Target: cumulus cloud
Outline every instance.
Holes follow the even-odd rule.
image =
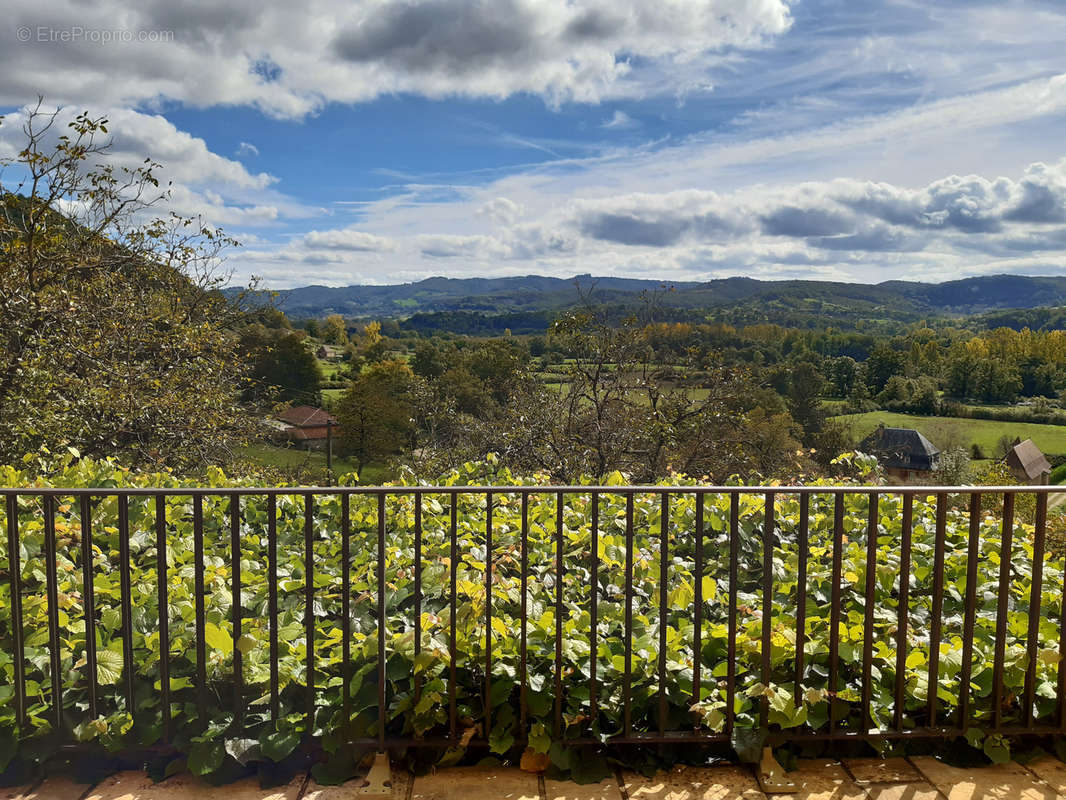
[[[675,64],[708,52],[759,47],[770,37],[788,30],[791,20],[787,0],[582,0],[369,0],[357,4],[336,0],[311,0],[299,4],[242,0],[175,4],[166,0],[148,0],[135,4],[107,0],[91,4],[62,0],[43,5],[32,0],[12,0],[5,8],[6,41],[0,51],[0,104],[16,105],[41,92],[53,101],[101,104],[133,104],[168,99],[199,106],[248,103],[280,117],[301,117],[331,101],[357,102],[400,91],[435,97],[459,95],[500,98],[530,92],[556,102],[641,94],[647,89],[625,83],[633,61]]]
[[[995,240],[977,236],[1010,231],[1017,242],[1020,230],[1032,228],[1023,241],[1040,240],[1047,225],[1066,221],[1066,159],[1054,165],[1032,163],[1018,180],[1005,177],[948,176],[915,190],[880,182],[863,182],[847,179],[805,184],[786,189],[750,190],[725,196],[705,190],[653,194],[643,193],[576,204],[569,223],[587,237],[619,245],[666,248],[692,242],[719,243],[752,236],[803,239],[813,247],[836,251],[857,250],[918,250],[935,241],[955,242],[970,237],[967,248]]]
[[[166,201],[152,210],[158,214],[173,212],[184,216],[199,217],[209,224],[231,228],[273,226],[282,216],[302,217],[314,212],[276,190],[277,177],[265,172],[252,172],[239,162],[211,151],[204,140],[181,130],[162,116],[113,107],[97,114],[108,120],[108,133],[97,140],[109,143],[107,150],[90,166],[109,165],[117,170],[140,168],[148,157],[159,165],[152,170],[162,192],[166,192]],[[31,111],[27,106],[7,116],[0,127],[0,158],[13,159],[25,143],[23,128]],[[69,108],[57,110],[54,124],[42,139],[45,150],[55,146],[59,136],[69,132],[68,124],[78,112]],[[18,178],[16,170],[5,176],[10,181]]]
[[[478,214],[487,218],[497,225],[510,225],[515,223],[524,212],[523,206],[505,197],[497,197],[482,205],[478,210]]]
[[[751,224],[735,205],[725,202],[713,192],[691,190],[658,194],[644,193],[627,195],[602,201],[583,201],[577,205],[575,224],[584,236],[617,244],[662,247],[675,245],[685,240],[727,239],[745,232]]]
[[[433,259],[444,259],[461,258],[483,260],[508,256],[508,249],[495,237],[480,235],[460,235],[436,234],[419,236],[416,241],[421,255]]]
[[[932,279],[1007,269],[1022,271],[1031,263],[1043,270],[1055,252],[1066,256],[1066,162],[1032,164],[1016,178],[948,175],[913,189],[883,182],[842,179],[747,189],[726,193],[698,189],[582,197],[533,209],[494,192],[503,184],[437,209],[437,217],[426,217],[426,206],[383,211],[367,208],[367,225],[306,233],[275,254],[259,259],[267,266],[256,273],[278,275],[287,286],[300,281],[278,271],[283,263],[322,266],[316,274],[373,275],[375,267],[396,281],[401,276],[535,273],[562,275],[585,273],[691,278],[695,275],[801,276],[870,281],[904,276]]]
[[[254,157],[259,155],[259,150],[255,145],[248,142],[243,142],[242,140],[236,150],[235,155],[239,157]]]
[[[313,249],[356,252],[379,252],[393,249],[393,242],[385,237],[378,236],[359,230],[349,228],[343,229],[320,231],[316,230],[308,233],[298,239],[297,244]]]

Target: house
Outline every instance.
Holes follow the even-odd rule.
[[[337,436],[339,431],[337,419],[322,409],[302,405],[290,408],[278,415],[276,419],[284,426],[281,430],[283,437],[290,442],[308,449],[325,447],[328,435]]]
[[[1004,460],[1017,480],[1027,484],[1046,484],[1051,470],[1051,466],[1047,459],[1031,439],[1027,439],[1011,447]]]
[[[322,344],[318,347],[315,354],[318,359],[323,360],[333,360],[341,358],[343,354],[343,349],[335,346]]]
[[[928,439],[915,429],[880,426],[859,444],[859,450],[876,456],[888,475],[903,482],[926,479],[939,466],[940,452]]]

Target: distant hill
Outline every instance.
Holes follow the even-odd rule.
[[[714,314],[714,310],[729,307],[742,316],[765,317],[774,311],[827,318],[860,314],[896,319],[926,315],[965,315],[1009,309],[1066,306],[1066,277],[1037,277],[1002,275],[969,278],[940,283],[890,281],[874,285],[823,281],[762,281],[739,277],[700,282],[659,281],[583,275],[568,279],[536,276],[454,279],[437,277],[400,285],[331,287],[313,286],[277,291],[275,303],[292,318],[321,317],[335,312],[348,317],[407,318],[419,313],[468,312],[491,315],[539,312],[557,312],[586,302],[635,305],[644,291],[655,294],[660,307]]]

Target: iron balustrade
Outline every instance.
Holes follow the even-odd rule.
[[[530,621],[534,603],[553,612],[555,625],[545,663],[551,663],[551,730],[556,739],[565,735],[567,706],[579,683],[586,732],[567,741],[595,743],[587,724],[599,719],[609,682],[621,688],[620,722],[606,741],[624,744],[727,742],[738,724],[740,615],[761,616],[756,659],[760,685],[774,684],[775,586],[775,559],[796,558],[791,656],[791,691],[797,709],[822,653],[808,653],[811,564],[828,564],[830,586],[824,681],[829,700],[825,724],[785,729],[781,738],[802,741],[956,737],[977,723],[988,732],[1009,735],[1066,733],[1066,669],[1057,658],[1066,648],[1066,591],[1044,585],[1049,497],[1057,487],[667,486],[397,486],[389,487],[179,488],[0,488],[4,500],[10,620],[0,620],[3,651],[9,658],[13,702],[19,723],[26,723],[32,704],[46,705],[49,722],[60,731],[102,714],[103,700],[96,633],[101,613],[95,594],[94,514],[113,501],[118,543],[118,603],[122,669],[111,704],[137,709],[137,680],[148,666],[135,659],[131,534],[143,534],[142,545],[154,547],[156,621],[149,634],[159,636],[160,741],[174,739],[171,591],[189,581],[171,573],[167,554],[176,534],[167,503],[191,502],[194,678],[177,712],[206,726],[211,703],[233,715],[232,730],[241,731],[250,696],[241,638],[250,618],[242,593],[251,586],[241,564],[248,537],[265,545],[269,670],[266,706],[273,724],[283,715],[283,684],[292,685],[285,707],[302,705],[305,736],[314,735],[330,665],[321,666],[315,652],[320,623],[340,626],[340,707],[345,721],[353,719],[353,619],[367,597],[352,598],[353,504],[374,508],[374,590],[376,652],[376,729],[373,735],[347,737],[352,744],[374,747],[484,745],[492,728],[494,659],[494,569],[517,562],[518,620],[515,678],[516,743],[524,743],[530,717]],[[389,639],[386,567],[390,540],[410,543],[410,611],[412,708],[422,701],[427,677],[414,667],[431,632],[424,628],[427,521],[441,535],[436,562],[444,566],[445,601],[436,608],[446,630],[447,720],[423,736],[390,719]],[[279,502],[302,503],[304,676],[302,701],[292,695],[301,682],[279,674]],[[227,503],[223,513],[210,512],[213,528],[228,525],[232,700],[211,696],[208,641],[205,503]],[[892,676],[892,716],[887,722],[875,714],[875,644],[881,513],[887,498],[900,503],[897,582],[887,594],[895,599],[894,659],[882,665]],[[974,654],[983,522],[990,498],[999,510],[999,555],[989,719],[974,719]],[[484,716],[480,736],[460,728],[458,641],[459,565],[467,558],[484,565],[483,662],[463,664]],[[925,715],[907,712],[911,619],[916,500],[933,511],[931,586],[917,601],[929,609]],[[1012,558],[1017,542],[1016,499],[1033,496],[1029,594],[1024,613],[1024,678],[1019,698],[1004,686],[1012,598]],[[28,594],[20,554],[24,526],[41,522],[48,662],[36,668],[48,683],[28,692],[27,627],[36,642],[40,627],[24,618]],[[578,682],[564,659],[568,535],[579,547],[588,621],[588,678]],[[957,706],[944,725],[939,697],[946,592],[960,593],[963,611]],[[634,720],[634,614],[656,612],[656,702]],[[81,610],[85,626],[81,670],[62,667],[79,655],[63,638],[57,556],[80,558]],[[703,580],[726,583],[724,671],[703,657],[710,640]],[[670,612],[692,615],[691,639],[681,650],[691,655],[689,700],[679,699],[678,670],[667,663]],[[326,568],[314,547],[320,539],[339,544],[339,578],[340,610],[316,609],[315,573]],[[543,566],[552,580],[531,580],[531,504],[554,502],[554,524],[544,531],[552,560]],[[965,588],[944,585],[949,509],[967,520]],[[608,676],[601,650],[615,634],[601,615],[605,602],[619,602],[623,658],[619,679]],[[608,573],[599,553],[616,530],[625,556],[620,598],[608,598],[600,581]],[[652,561],[634,549],[639,534],[643,543],[658,540],[658,592],[638,597],[633,563]],[[1055,663],[1055,713],[1034,715],[1041,650]],[[720,730],[691,719],[678,726],[677,705],[724,700]],[[861,619],[862,638],[857,675],[842,676],[842,632],[851,620]],[[847,529],[866,541],[863,585],[843,575]],[[670,576],[681,556],[691,567],[693,598],[682,608],[671,608]],[[658,531],[650,523],[638,532],[634,510],[636,498],[658,498]],[[859,724],[842,718],[835,695],[857,685]],[[467,523],[461,548],[459,509],[473,498],[480,510],[480,541]],[[739,608],[742,570],[761,594],[761,608]],[[722,501],[724,530],[709,543],[707,501]],[[518,528],[494,529],[494,510],[517,501]],[[59,544],[56,517],[79,520],[80,541]],[[762,518],[744,534],[741,504],[761,501]],[[1057,653],[1041,646],[1041,621],[1057,620]],[[339,501],[339,511],[325,531],[315,517],[318,503]],[[812,498],[831,502],[832,520],[812,524]],[[769,692],[757,696],[756,727],[769,725]],[[577,526],[566,519],[567,502],[579,498],[588,504]],[[846,498],[858,495],[868,504],[865,520],[847,512]],[[389,504],[403,504],[405,525],[389,527]],[[798,513],[783,525],[777,511],[782,502],[798,503]],[[245,520],[252,504],[265,505],[266,525]],[[137,531],[131,527],[130,502],[144,503]],[[844,602],[846,588],[861,593],[861,608]],[[606,524],[600,514],[611,499],[619,506]],[[84,694],[76,706],[63,701],[71,692]],[[501,552],[495,533],[512,542]],[[823,523],[828,534],[811,549]],[[706,573],[712,556],[720,571]]]

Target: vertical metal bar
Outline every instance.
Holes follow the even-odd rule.
[[[981,503],[981,493],[971,493],[969,512],[969,523],[966,588],[964,604],[964,620],[963,649],[959,691],[959,716],[961,728],[964,733],[970,725],[969,706],[971,687],[973,644],[976,610],[976,598],[979,546]]]
[[[1004,495],[1003,509],[997,616],[993,671],[993,730],[1001,728],[1003,699],[1003,680],[1007,626],[1008,603],[1010,594],[1010,574],[1012,554],[1015,494],[1007,491]]]
[[[1024,693],[1023,716],[1026,727],[1034,727],[1033,707],[1035,698],[1036,667],[1039,639],[1039,625],[1041,614],[1043,574],[1043,565],[1045,553],[1048,495],[1039,492],[1036,496],[1036,509],[1034,525],[1033,559],[1027,637],[1027,664]]]
[[[341,495],[341,513],[342,603],[342,674],[343,678],[342,701],[342,710],[346,726],[351,720],[351,555],[350,493],[346,492]],[[420,576],[416,571],[416,593]],[[416,697],[420,685],[416,676]],[[416,655],[418,651],[418,639],[416,635]],[[420,504],[421,495],[415,495]]]
[[[728,626],[726,690],[727,697],[725,731],[732,734],[735,719],[737,618],[738,610],[739,503],[739,492],[733,489],[730,493],[729,545],[729,603]]]
[[[232,494],[229,500],[231,567],[231,601],[233,652],[233,673],[234,689],[233,730],[240,730],[243,717],[243,696],[244,690],[242,653],[239,644],[242,633],[241,592],[242,588],[240,524],[240,494]]]
[[[197,673],[196,683],[197,699],[197,721],[201,729],[207,729],[207,692],[206,659],[204,552],[203,509],[203,496],[197,493],[193,495],[194,572],[195,604],[196,665]],[[272,588],[276,581],[271,581]]]
[[[562,695],[563,691],[562,674],[563,595],[564,559],[564,496],[562,492],[556,492],[556,524],[555,547],[556,551],[555,576],[555,649],[554,672],[554,708],[553,731],[555,738],[560,738],[562,729]]]
[[[661,496],[660,523],[659,630],[658,674],[659,683],[658,700],[658,724],[660,737],[665,734],[667,713],[666,658],[666,646],[669,550],[669,493],[663,492]]]
[[[598,718],[597,679],[598,655],[598,615],[599,569],[598,541],[599,525],[599,493],[591,492],[591,520],[590,539],[591,563],[590,586],[590,701],[590,720],[594,725]],[[523,572],[525,572],[525,563],[523,559]]]
[[[772,573],[773,541],[775,521],[775,496],[773,492],[766,492],[765,497],[763,534],[762,585],[762,599],[761,654],[761,668],[760,679],[765,686],[770,685],[771,667],[771,647],[773,596],[773,577]],[[764,695],[760,703],[760,725],[766,728],[769,709],[769,698]]]
[[[701,698],[702,627],[703,595],[702,587],[703,569],[703,539],[705,494],[698,491],[695,496],[695,541],[694,564],[694,595],[693,658],[693,683],[692,704],[700,703]]]
[[[633,632],[632,621],[633,599],[633,525],[634,497],[632,491],[626,493],[625,528],[626,551],[625,572],[624,661],[623,692],[623,725],[625,738],[631,736],[632,722],[631,695],[632,691],[632,636]]]
[[[44,504],[44,540],[49,641],[51,692],[51,700],[56,733],[62,729],[63,712],[62,707],[62,664],[60,651],[57,560],[55,522],[55,497],[46,494],[43,498]],[[132,674],[133,664],[128,660],[125,665],[127,674]],[[124,615],[123,620],[125,637],[126,619]],[[132,714],[132,703],[129,707]]]
[[[485,562],[485,680],[484,693],[484,731],[487,739],[491,730],[491,715],[492,655],[492,614],[493,526],[492,514],[493,502],[493,492],[486,492]]]
[[[81,495],[79,502],[81,537],[82,579],[82,595],[85,629],[85,651],[86,671],[88,679],[88,708],[90,718],[94,720],[98,717],[98,696],[99,692],[97,670],[95,630],[94,558],[91,517],[91,496]],[[166,714],[167,709],[164,709],[164,729],[167,723]],[[161,643],[165,640],[161,629]],[[161,667],[166,660],[165,655],[161,661]],[[165,604],[159,607],[165,609]],[[164,692],[169,687],[164,686]]]
[[[457,513],[458,493],[454,491],[451,494],[450,523],[450,556],[449,560],[450,576],[450,587],[449,591],[450,607],[449,682],[449,718],[450,734],[453,739],[458,737],[457,723],[456,676],[457,644],[457,562],[458,558],[457,537]]]
[[[414,516],[414,596],[414,651],[416,659],[421,652],[421,642],[422,630],[421,625],[422,603],[421,576],[422,570],[422,493],[416,493],[414,499],[415,503]],[[422,678],[421,673],[416,673],[414,677],[414,700],[416,705],[421,700]]]
[[[868,515],[866,537],[866,546],[864,604],[864,612],[861,702],[866,731],[872,729],[874,725],[872,710],[872,654],[876,583],[877,545],[879,518],[879,495],[875,491],[868,494]]]
[[[378,752],[385,752],[385,731],[387,719],[386,694],[387,669],[386,656],[386,564],[386,493],[381,490],[378,494],[377,513],[378,530],[377,535],[377,574],[378,606],[377,635],[378,655]]]
[[[521,602],[520,659],[520,724],[524,735],[527,731],[528,702],[527,697],[527,642],[528,608],[528,511],[529,492],[523,492],[521,498],[521,537],[520,548],[521,570]]]
[[[120,572],[120,597],[125,688],[126,711],[133,716],[135,710],[134,679],[136,669],[134,660],[133,639],[131,571],[129,542],[130,532],[128,508],[129,497],[123,493],[117,496],[118,504],[118,525]]]
[[[18,495],[13,493],[6,496],[6,508],[8,543],[9,578],[11,598],[11,628],[13,636],[16,722],[20,727],[25,724],[26,714],[24,634],[23,627],[21,574],[20,543],[18,520]]]
[[[906,676],[906,659],[908,654],[909,594],[911,574],[911,553],[913,518],[913,493],[905,493],[902,498],[903,506],[901,529],[901,541],[897,614],[895,682],[893,721],[897,731],[902,731],[905,700]]]
[[[170,656],[168,578],[166,520],[166,496],[158,493],[154,498],[155,506],[156,559],[157,594],[160,646],[160,673],[163,738],[164,744],[169,744],[172,734],[170,699]]]
[[[1057,720],[1060,731],[1066,730],[1066,656],[1066,617],[1066,581],[1060,588],[1061,592],[1059,642],[1058,652],[1060,656],[1057,667],[1057,693],[1058,707]],[[1063,577],[1066,578],[1066,570]]]
[[[800,511],[797,547],[796,626],[796,638],[794,662],[794,703],[797,708],[801,705],[805,663],[807,583],[807,570],[809,527],[809,494],[804,493],[799,496]]]
[[[837,492],[834,496],[834,514],[831,601],[830,623],[829,684],[830,697],[829,704],[829,733],[835,732],[837,722],[834,699],[839,688],[839,651],[841,607],[842,555],[844,497],[843,493]]]
[[[937,709],[937,692],[939,684],[939,660],[942,625],[945,548],[947,504],[948,498],[946,493],[938,493],[937,498],[935,542],[934,549],[933,583],[931,613],[931,622],[929,652],[929,663],[927,683],[928,690],[927,715],[928,725],[931,729],[936,725]]]
[[[279,636],[277,584],[278,579],[277,538],[277,494],[272,492],[268,496],[268,612],[270,619],[269,644],[270,654],[270,711],[272,723],[278,723],[280,702],[279,693]]]
[[[314,518],[314,496],[308,493],[304,498],[304,620],[306,645],[305,654],[306,692],[305,700],[306,724],[305,736],[314,736],[315,698],[315,622],[313,605],[314,601]]]

